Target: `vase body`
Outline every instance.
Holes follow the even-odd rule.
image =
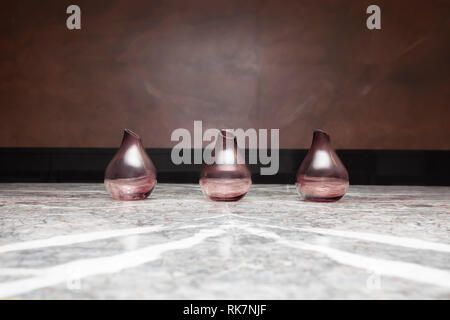
[[[343,197],[347,191],[349,184],[348,172],[334,150],[331,146],[330,137],[326,132],[317,129],[314,133],[312,143],[307,155],[301,164],[297,174],[296,182],[298,190],[305,200],[316,201],[321,201],[325,202],[336,201]]]
[[[156,170],[151,160],[146,153],[141,141],[140,137],[129,129],[125,129],[122,142],[118,151],[108,165],[105,174],[105,178],[104,182],[107,190],[115,200],[141,200],[147,198],[153,190],[156,184]]]
[[[251,175],[250,171],[245,163],[244,158],[239,154],[237,146],[237,140],[233,133],[223,129],[219,134],[216,140],[216,145],[211,154],[214,159],[214,163],[204,165],[201,171],[199,183],[205,195],[215,201],[237,201],[244,197],[248,191],[251,185]]]

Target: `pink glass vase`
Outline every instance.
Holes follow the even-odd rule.
[[[347,171],[331,145],[329,136],[326,132],[315,129],[311,146],[307,155],[301,164],[297,174],[297,188],[305,200],[328,202],[336,201],[343,197],[347,190],[349,185],[349,180]]]
[[[146,153],[139,136],[135,133],[128,129],[125,129],[121,146],[118,151],[108,165],[105,174],[105,179],[104,181],[106,188],[111,195],[113,199],[125,201],[128,200],[141,200],[147,198],[153,190],[156,184],[156,170],[151,160]]]
[[[201,170],[199,183],[205,195],[215,201],[236,201],[242,199],[248,191],[251,185],[251,174],[243,158],[238,151],[236,138],[232,132],[223,129],[219,134],[216,140],[216,147],[211,153],[215,160],[213,164],[205,164]]]

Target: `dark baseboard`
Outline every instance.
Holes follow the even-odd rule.
[[[0,182],[102,182],[105,168],[117,149],[91,148],[0,148]],[[349,171],[351,184],[379,185],[437,185],[446,186],[450,185],[450,151],[392,150],[338,150],[337,153]],[[186,183],[197,183],[201,165],[174,165],[170,159],[171,149],[148,149],[147,151],[158,170],[158,182]],[[273,176],[260,176],[258,165],[251,165],[253,183],[273,183],[294,184],[296,172],[308,150],[281,149],[280,154],[280,168],[278,174]]]

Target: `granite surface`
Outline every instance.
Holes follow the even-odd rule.
[[[411,187],[351,186],[346,196],[337,203],[317,203],[301,201],[293,185],[253,185],[245,198],[238,202],[213,202],[204,198],[199,185],[159,184],[148,201],[120,202],[111,199],[102,184],[0,184],[0,298],[77,299],[367,299],[450,299],[450,187]]]

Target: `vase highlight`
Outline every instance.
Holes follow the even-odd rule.
[[[330,140],[330,136],[325,132],[321,130],[315,130],[314,133],[312,143],[307,155],[301,164],[297,174],[296,182],[298,190],[305,200],[327,202],[336,201],[342,198],[347,191],[349,184],[348,172],[332,147]]]
[[[213,164],[205,164],[201,170],[199,183],[205,195],[215,201],[236,201],[242,199],[248,191],[251,185],[251,174],[243,158],[238,151],[237,140],[233,133],[228,130],[222,130],[218,135],[216,141],[216,145],[211,154],[214,160]]]
[[[125,129],[121,145],[118,151],[108,165],[105,174],[105,179],[104,181],[106,188],[111,195],[113,199],[125,201],[128,200],[142,200],[148,197],[153,190],[156,184],[156,170],[151,160],[146,153],[139,136],[129,129]]]

